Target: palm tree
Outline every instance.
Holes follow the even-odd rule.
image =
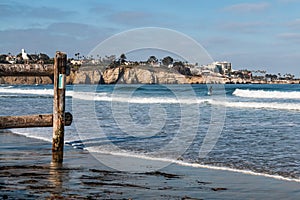
[[[158,59],[154,56],[150,56],[147,61],[147,63],[157,63],[158,61]]]
[[[80,53],[75,53],[75,55],[79,61],[80,55]]]
[[[120,55],[120,60],[119,58],[120,65],[126,61],[126,57],[124,53]]]
[[[174,61],[172,57],[168,56],[162,59],[162,61],[163,65],[167,66],[173,63],[173,61]]]

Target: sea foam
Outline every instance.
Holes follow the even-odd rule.
[[[201,104],[206,103],[215,106],[220,106],[242,108],[267,109],[289,110],[300,111],[300,103],[290,103],[268,102],[243,102],[223,101],[219,101],[215,99],[196,97],[191,98],[161,97],[144,97],[121,95],[114,95],[104,92],[92,93],[94,92],[83,92],[67,91],[66,95],[73,98],[78,99],[90,101],[118,102],[122,103],[143,104]],[[248,90],[236,89],[233,93],[233,95],[242,97],[255,98],[268,98],[295,99],[300,98],[300,92],[283,92],[275,91],[253,90]],[[47,95],[53,95],[53,89],[21,89],[8,87],[2,88],[0,86],[0,92],[1,96],[5,96],[5,94],[9,94],[11,96],[18,94]]]
[[[236,89],[233,93],[234,96],[250,98],[263,98],[282,99],[300,99],[300,92],[295,91],[291,92],[274,91],[256,90],[251,90],[245,89],[247,90],[241,89]]]
[[[3,87],[5,88],[0,87],[0,90],[1,96],[8,96],[3,94],[21,94],[38,95],[42,95],[53,96],[54,94],[54,90],[52,89],[24,89],[8,87]],[[66,96],[73,96],[73,91],[66,91]],[[13,96],[15,95],[10,95]]]
[[[238,169],[233,168],[216,166],[203,164],[187,162],[185,161],[168,158],[156,157],[151,156],[143,154],[139,154],[132,152],[112,152],[105,150],[97,150],[94,148],[84,148],[84,149],[95,153],[106,154],[114,156],[129,157],[141,159],[145,160],[165,162],[172,164],[173,163],[174,164],[195,168],[202,168],[214,170],[227,171],[245,174],[257,176],[261,176],[275,179],[294,182],[299,182],[300,184],[300,178],[293,178],[285,177],[278,175],[274,175],[263,173],[256,172],[248,170]]]
[[[266,109],[285,110],[289,110],[300,111],[300,104],[296,103],[284,103],[270,102],[264,103],[266,102],[231,102],[225,101],[227,102],[215,101],[211,101],[210,103],[214,105],[229,107],[236,108],[245,108],[262,109]]]
[[[162,97],[140,97],[132,96],[110,95],[106,93],[89,94],[85,93],[76,93],[78,92],[74,93],[73,98],[90,101],[94,101],[115,102],[125,103],[140,104],[197,104],[208,103],[212,100],[208,99],[202,99],[194,97],[195,98],[182,98]]]

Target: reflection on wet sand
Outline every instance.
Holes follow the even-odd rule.
[[[53,161],[50,163],[49,174],[49,180],[55,188],[52,190],[51,197],[53,198],[57,198],[61,197],[62,199],[63,185],[63,181],[68,181],[68,170],[63,170],[63,165],[62,163],[54,162]]]

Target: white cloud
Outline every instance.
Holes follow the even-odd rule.
[[[300,0],[278,0],[279,3],[299,3],[300,1]]]
[[[278,37],[278,38],[286,40],[295,41],[300,41],[300,33],[283,33],[276,36]]]
[[[45,28],[12,29],[9,29],[0,31],[0,48],[4,53],[11,52],[15,54],[19,53],[20,49],[25,48],[29,53],[40,52],[49,53],[47,54],[52,55],[58,50],[67,52],[70,57],[74,57],[74,52],[80,52],[86,54],[90,51],[102,41],[113,33],[114,33],[114,30],[110,28],[100,28],[85,24],[77,23],[54,23]]]
[[[250,12],[261,12],[267,10],[271,5],[268,3],[263,2],[261,3],[247,3],[235,4],[224,8],[225,11],[241,13]]]
[[[300,19],[296,19],[287,23],[288,27],[296,29],[299,29],[300,27]]]
[[[268,26],[272,25],[264,22],[232,22],[230,23],[225,23],[221,25],[220,26],[222,30],[231,31],[231,32],[248,33],[257,33],[259,32],[266,27],[270,27]]]
[[[152,14],[144,12],[136,11],[121,11],[123,12],[118,12],[113,14],[109,16],[109,19],[114,22],[119,24],[134,25],[147,25],[151,24],[151,23],[155,17]]]
[[[78,13],[74,11],[64,11],[57,8],[51,7],[37,7],[21,5],[15,5],[7,3],[0,3],[0,11],[1,9],[0,16],[2,18],[11,19],[12,17],[14,18],[18,18],[22,19],[27,18],[32,18],[53,19],[59,19],[64,18],[64,19],[68,17],[74,16]]]

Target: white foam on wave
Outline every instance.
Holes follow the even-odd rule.
[[[31,94],[48,95],[53,95],[53,89],[25,89],[9,88],[0,88],[0,93],[18,94]]]
[[[43,128],[35,128],[35,131],[31,131],[30,128],[25,128],[21,129],[10,129],[13,133],[24,136],[30,138],[36,139],[48,142],[52,142],[52,140],[51,136],[47,135],[43,135],[36,131],[38,129],[45,129]]]
[[[111,97],[105,96],[96,96],[93,100],[100,101],[121,102],[127,103],[140,104],[185,104],[199,104],[211,101],[207,99],[201,99],[195,98],[191,99],[185,98],[187,99],[182,99],[163,97],[129,97],[115,96]]]
[[[300,104],[294,103],[289,103],[267,102],[269,103],[261,102],[235,102],[221,101],[215,100],[208,98],[187,98],[165,97],[146,97],[114,95],[109,94],[105,92],[98,93],[88,92],[81,92],[67,91],[65,95],[78,99],[90,101],[120,102],[126,103],[139,104],[200,104],[207,103],[213,105],[229,107],[243,108],[266,109],[290,110],[299,111],[300,109]],[[9,96],[13,96],[19,94],[25,94],[48,95],[53,95],[53,89],[23,89],[13,88],[0,88],[0,96],[5,96],[5,94],[9,94]],[[241,90],[237,89],[234,93],[240,93],[240,91],[248,91],[248,93],[252,94],[252,91],[245,90]],[[262,91],[268,94],[271,93],[273,96],[273,92]],[[282,93],[289,93],[287,92],[279,92]]]
[[[8,96],[3,94],[6,93],[4,94],[24,94],[41,95],[46,95],[53,96],[54,92],[54,90],[52,89],[23,89],[8,87],[3,87],[5,88],[0,87],[0,92],[2,96]],[[73,95],[73,91],[66,91],[66,96],[71,96]],[[11,95],[13,96],[15,95]]]
[[[178,165],[196,168],[202,168],[214,170],[227,171],[234,172],[251,175],[257,176],[261,176],[275,179],[294,182],[299,182],[300,184],[300,178],[291,178],[285,177],[278,175],[274,175],[262,173],[255,172],[248,170],[237,169],[226,167],[221,167],[209,165],[200,164],[196,163],[191,163],[180,160],[178,160],[167,158],[153,157],[141,154],[122,152],[114,152],[99,150],[95,150],[95,148],[84,148],[84,150],[102,154],[106,154],[114,156],[130,157],[135,158],[146,160],[158,161],[176,164]]]
[[[272,91],[258,90],[251,90],[245,89],[247,90],[241,89],[236,89],[233,93],[234,96],[250,98],[263,98],[282,99],[300,99],[300,92],[293,91],[293,92]]]
[[[122,95],[115,95],[109,94],[105,92],[96,92],[98,93],[90,92],[86,92],[70,91],[66,90],[66,95],[77,99],[89,101],[97,101],[114,102],[118,102],[138,104],[160,104],[158,103],[167,104],[196,104],[209,103],[211,99],[189,98],[164,97],[142,97]],[[24,89],[7,87],[1,88],[0,86],[0,96],[18,96],[18,94],[22,94],[41,95],[53,96],[53,89]]]
[[[207,165],[200,164],[194,163],[189,163],[182,161],[180,161],[176,160],[175,163],[183,166],[187,166],[197,168],[203,168],[217,170],[228,171],[240,173],[257,176],[261,176],[275,179],[287,181],[298,182],[300,183],[300,178],[296,179],[297,178],[293,178],[283,177],[279,175],[274,175],[262,173],[254,172],[249,170],[245,170],[237,169],[226,167],[222,167]]]
[[[66,95],[75,98],[83,100],[92,101],[118,102],[138,104],[160,104],[158,103],[167,104],[200,104],[207,103],[213,105],[230,107],[243,108],[265,109],[269,109],[288,110],[300,111],[300,104],[294,103],[262,102],[235,102],[221,101],[215,100],[208,98],[187,98],[165,97],[145,97],[113,95],[109,94],[105,92],[98,93],[88,92],[82,92],[66,91]],[[277,98],[300,98],[300,92],[284,92],[270,91],[256,90],[258,91],[250,90],[246,90],[236,89],[233,94],[237,96],[251,97],[254,98],[273,98],[273,96]],[[17,96],[18,94],[47,95],[53,95],[53,89],[22,89],[10,87],[0,87],[0,96],[6,96],[7,93],[10,96]]]
[[[3,88],[12,88],[15,87],[11,85],[7,86],[5,84]],[[2,86],[1,83],[0,86]]]
[[[78,92],[74,93],[73,98],[75,98],[90,101],[95,101],[116,102],[130,103],[137,104],[160,104],[158,103],[167,104],[199,104],[207,102],[209,103],[210,99],[189,98],[184,98],[160,97],[139,97],[135,96],[131,97],[118,95],[109,95],[106,93],[95,93],[97,94],[89,93],[81,93]]]
[[[262,109],[266,109],[285,110],[289,110],[300,111],[300,104],[294,103],[282,103],[270,102],[266,103],[262,102],[228,102],[214,101],[209,102],[214,105],[218,105],[223,106],[237,108],[247,108]]]

